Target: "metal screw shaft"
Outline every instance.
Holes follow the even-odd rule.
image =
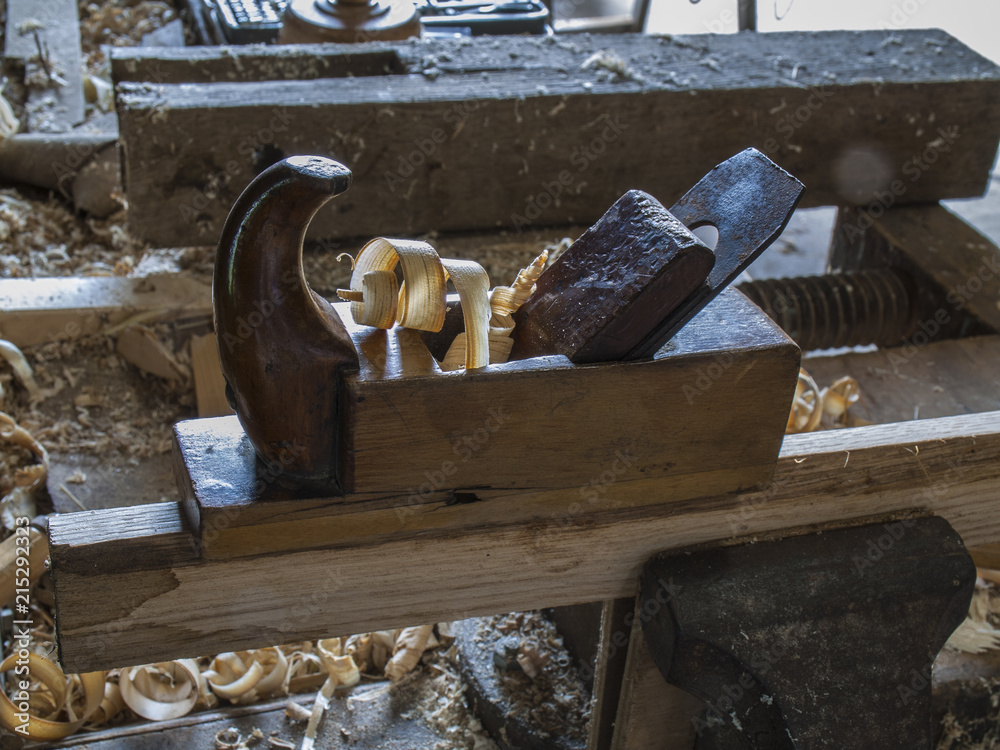
[[[810,350],[873,344],[880,346],[898,345],[912,330],[914,319],[912,283],[907,275],[897,269],[880,269],[803,277],[761,280],[742,283],[737,287],[768,314],[804,350]]]

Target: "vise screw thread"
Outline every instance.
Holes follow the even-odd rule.
[[[867,345],[890,346],[897,345],[912,331],[914,315],[914,297],[909,277],[897,269],[877,269],[792,278],[758,280],[742,283],[737,287],[770,317],[804,350],[810,350]]]

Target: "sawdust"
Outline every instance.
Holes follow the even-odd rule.
[[[170,4],[161,0],[102,0],[98,3],[91,0],[79,0],[81,43],[86,69],[92,74],[101,74],[105,69],[107,59],[100,46],[139,46],[143,36],[160,28],[177,17],[177,13]]]
[[[591,695],[554,624],[538,612],[522,612],[483,618],[479,624],[475,640],[490,645],[504,637],[513,635],[521,639],[517,659],[522,669],[499,672],[499,686],[504,699],[510,705],[510,715],[533,728],[544,737],[559,737],[581,746],[587,743],[587,729],[590,717]]]
[[[486,734],[479,720],[475,717],[466,700],[466,687],[456,668],[457,649],[453,646],[446,651],[441,650],[426,652],[423,666],[394,688],[400,698],[414,706],[402,714],[404,718],[421,720],[445,739],[436,744],[435,750],[498,750],[497,746]]]
[[[99,220],[78,216],[59,198],[52,196],[39,197],[29,192],[11,188],[0,190],[0,277],[22,277],[126,275],[132,270],[143,249],[126,231],[124,211],[117,213],[107,219]]]
[[[943,732],[935,750],[1000,750],[1000,678],[982,682],[989,692],[990,703],[993,709],[989,715],[969,721],[962,722],[949,711],[942,720]]]
[[[43,403],[29,404],[23,391],[14,391],[9,413],[53,454],[99,456],[111,466],[135,464],[138,460],[170,452],[172,445],[172,425],[180,419],[194,416],[194,394],[191,382],[183,380],[168,381],[144,374],[118,357],[113,336],[95,335],[27,348],[25,353],[42,388],[53,392]],[[173,331],[167,324],[155,327],[159,339],[169,341]],[[176,351],[178,360],[190,364],[186,346]]]

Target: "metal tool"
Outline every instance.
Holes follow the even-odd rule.
[[[653,559],[644,569],[640,604],[654,602],[643,614],[643,632],[655,665],[666,680],[705,701],[708,707],[698,722],[697,750],[829,750],[872,748],[883,750],[930,750],[930,667],[946,640],[966,615],[976,578],[976,568],[958,535],[943,518],[903,516],[894,520],[779,539],[696,550],[677,550]]]
[[[220,239],[213,289],[216,332],[228,397],[260,459],[279,472],[324,486],[326,492],[342,490],[342,480],[362,462],[348,456],[345,470],[341,460],[342,419],[342,376],[359,368],[358,352],[343,322],[331,305],[310,290],[302,271],[301,253],[306,227],[323,203],[349,188],[351,172],[329,158],[290,157],[263,171],[244,191],[229,214]],[[675,220],[652,198],[636,191],[628,195],[577,244],[594,252],[586,258],[592,266],[571,267],[572,274],[594,274],[614,286],[619,272],[629,279],[627,294],[615,290],[605,298],[606,304],[593,306],[588,295],[564,294],[571,306],[561,308],[571,319],[574,308],[594,324],[577,349],[578,361],[594,361],[651,355],[714,297],[781,232],[802,191],[802,184],[752,148],[719,165],[675,205]],[[564,260],[543,273],[525,308],[536,313],[550,296],[549,281],[559,278],[558,268],[572,266]],[[693,228],[710,223],[720,229],[714,267],[710,252],[681,222]],[[531,334],[546,317],[534,313],[520,335]],[[603,258],[622,262],[622,268],[592,262]],[[477,396],[482,398],[490,386],[480,382]],[[642,258],[645,252],[656,254],[656,263]],[[369,407],[351,407],[355,415]],[[535,354],[522,348],[522,357]]]
[[[654,199],[627,208],[621,201],[537,279],[536,290],[518,313],[512,358],[563,353],[576,363],[652,357],[671,337],[725,288],[782,233],[801,196],[804,185],[752,147],[716,166],[667,212]],[[714,264],[698,265],[700,277],[693,266],[661,266],[652,260],[664,252],[704,245],[686,230],[713,225],[719,232]],[[661,229],[654,229],[651,220],[662,212]],[[613,309],[602,309],[609,298],[615,303]],[[593,321],[594,309],[602,312],[601,320]],[[604,325],[604,318],[614,323],[611,331]]]
[[[749,148],[717,166],[703,178],[670,209],[672,214],[691,230],[710,224],[718,230],[718,240],[715,248],[716,262],[708,278],[707,288],[697,290],[689,299],[663,319],[644,341],[638,344],[629,355],[629,359],[651,357],[684,325],[742,273],[783,231],[800,199],[804,188],[803,184],[757,150]]]
[[[914,331],[917,321],[913,279],[900,269],[881,269],[802,277],[756,280],[739,284],[737,288],[763,309],[804,350],[810,350],[864,345],[897,346]]]

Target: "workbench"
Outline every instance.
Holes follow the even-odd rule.
[[[805,205],[842,205],[829,260],[834,269],[852,270],[902,257],[952,296],[944,315],[970,314],[991,332],[971,338],[905,342],[897,348],[807,358],[806,365],[821,379],[852,373],[860,382],[874,426],[785,437],[770,480],[755,477],[746,491],[716,493],[710,485],[680,483],[669,502],[647,502],[651,479],[627,475],[608,485],[602,505],[580,509],[577,491],[483,488],[468,505],[434,493],[415,506],[384,497],[334,508],[323,524],[312,514],[271,519],[259,509],[211,518],[192,512],[190,499],[60,516],[52,522],[52,560],[59,604],[61,662],[72,672],[507,611],[604,601],[590,748],[691,747],[695,703],[664,682],[643,650],[641,628],[625,626],[645,562],[660,552],[741,537],[830,529],[863,520],[885,523],[925,512],[945,518],[970,548],[1000,542],[997,505],[1000,407],[992,365],[1000,358],[1000,282],[992,270],[1000,249],[934,201],[979,195],[986,186],[1000,131],[1000,71],[940,32],[831,34],[720,40],[647,39],[628,41],[595,38],[572,50],[559,43],[514,42],[519,64],[565,68],[567,81],[539,81],[474,65],[478,54],[458,44],[432,66],[457,80],[444,96],[439,75],[427,75],[430,50],[416,44],[400,56],[380,47],[355,56],[373,74],[403,66],[381,96],[360,78],[325,78],[310,89],[325,102],[298,109],[294,83],[254,84],[262,99],[247,105],[227,57],[207,51],[203,63],[164,59],[165,53],[123,53],[116,61],[132,223],[141,237],[171,245],[214,235],[232,195],[274,154],[260,147],[248,163],[226,122],[239,121],[252,136],[288,107],[299,127],[268,146],[277,150],[327,150],[353,155],[369,175],[356,200],[318,220],[316,233],[341,240],[356,234],[484,229],[524,210],[524,200],[571,161],[577,142],[559,136],[620,110],[628,126],[605,138],[607,158],[587,160],[587,174],[543,215],[551,223],[590,222],[624,183],[672,198],[734,146],[759,145],[809,185]],[[435,130],[461,101],[480,102],[462,114],[406,194],[379,176],[412,148],[391,123],[397,115]],[[252,451],[229,421],[217,426],[222,456],[243,456],[228,484],[238,494],[258,491]],[[580,62],[602,46],[619,49],[636,75],[580,84]],[[740,428],[740,408],[721,387],[703,396],[719,403],[711,417]],[[175,220],[175,214],[204,185],[222,186],[189,223]],[[825,81],[837,81],[822,117],[783,118],[814,102]],[[286,582],[293,576],[313,579],[319,606],[301,607]],[[215,141],[185,137],[210,103],[216,108]],[[842,51],[847,41],[870,51],[877,68],[843,70],[857,63]],[[488,126],[514,135],[506,148],[466,136]],[[495,152],[501,179],[483,185],[475,170]],[[222,81],[201,88],[178,82],[201,64],[198,76]],[[683,71],[683,81],[666,81],[659,54]],[[309,50],[309,65],[344,54],[344,50]],[[812,58],[779,54],[785,42],[808,48]],[[140,80],[153,61],[162,79],[153,85]],[[198,436],[180,431],[179,451],[191,450]],[[298,59],[288,75],[318,78]],[[724,301],[730,311],[748,303],[733,291]],[[713,126],[695,134],[685,123],[710,119]],[[281,78],[267,62],[254,69],[268,79]],[[668,170],[647,157],[666,148]],[[483,80],[493,87],[485,103],[477,99]],[[253,582],[253,601],[233,581]],[[865,135],[877,145],[859,149],[850,145]],[[204,479],[219,474],[206,462]],[[536,151],[542,161],[520,165]],[[930,48],[934,64],[921,62]]]

